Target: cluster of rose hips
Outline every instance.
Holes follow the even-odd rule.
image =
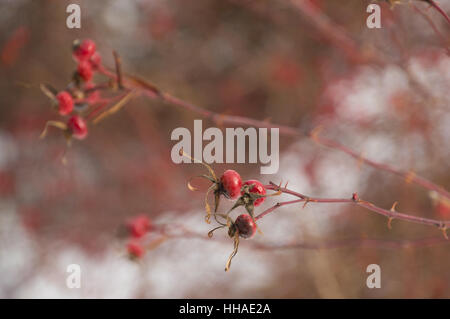
[[[143,245],[142,241],[145,235],[149,233],[153,228],[153,226],[148,216],[144,215],[139,215],[129,220],[120,231],[120,237],[125,236],[128,241],[126,246],[128,255],[129,258],[133,260],[138,259],[143,257],[146,251]]]
[[[73,44],[73,57],[77,64],[76,70],[74,72],[71,80],[64,90],[58,91],[48,85],[41,85],[41,88],[44,92],[52,101],[55,108],[61,116],[68,116],[68,119],[64,121],[51,121],[47,122],[45,129],[41,136],[44,137],[49,125],[63,130],[68,141],[72,138],[81,140],[87,137],[88,131],[87,121],[83,114],[89,106],[93,105],[99,101],[100,97],[99,90],[101,86],[95,85],[92,80],[94,74],[101,66],[101,56],[96,50],[96,45],[94,41],[87,39],[82,41],[75,40]]]
[[[210,223],[211,214],[219,225],[208,233],[209,237],[212,237],[214,231],[223,228],[228,227],[228,233],[229,237],[234,239],[234,249],[226,264],[225,271],[229,270],[232,258],[237,254],[240,237],[246,239],[252,238],[255,234],[258,228],[256,222],[254,212],[254,208],[261,205],[265,201],[265,197],[279,195],[280,191],[267,196],[266,188],[260,181],[253,179],[243,182],[239,173],[233,170],[227,170],[222,174],[220,178],[216,177],[215,173],[210,166],[193,158],[181,150],[180,154],[192,159],[196,162],[200,163],[208,169],[209,174],[199,176],[209,180],[212,184],[206,193],[205,199],[206,213],[206,222]],[[224,214],[217,213],[221,196],[231,200],[235,200],[234,204],[228,212]],[[240,206],[244,206],[247,212],[239,215],[234,221],[229,216],[232,211]],[[215,202],[214,207],[214,212],[212,212],[208,203],[208,196],[211,191],[214,193]],[[196,190],[189,182],[188,187],[192,190]]]

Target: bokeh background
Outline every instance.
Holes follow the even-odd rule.
[[[66,142],[55,129],[44,141],[38,138],[47,120],[59,119],[46,96],[39,89],[39,83],[50,83],[59,90],[65,88],[76,66],[70,53],[73,39],[92,38],[107,65],[113,66],[112,49],[120,53],[125,71],[145,78],[172,95],[220,113],[246,116],[309,130],[321,124],[323,136],[332,137],[371,159],[413,171],[449,189],[450,114],[448,92],[450,88],[449,27],[444,18],[420,1],[392,6],[382,2],[382,29],[366,28],[368,0],[303,0],[242,0],[54,1],[0,0],[0,30],[0,297],[5,298],[251,298],[450,298],[450,247],[447,243],[423,247],[407,246],[399,248],[358,245],[359,238],[399,241],[441,236],[438,229],[394,220],[389,231],[386,218],[349,205],[314,204],[283,207],[258,222],[263,234],[243,242],[229,274],[222,271],[233,246],[225,231],[208,240],[206,235],[211,227],[204,222],[203,192],[189,192],[185,182],[192,176],[205,173],[200,165],[175,165],[170,158],[172,130],[178,127],[192,128],[197,114],[141,96],[118,113],[91,128],[85,141],[76,141],[68,151],[66,166],[60,161]],[[244,179],[257,178],[265,183],[289,181],[289,188],[314,196],[349,198],[353,192],[387,209],[397,200],[399,211],[430,218],[450,220],[450,208],[426,190],[383,171],[361,165],[346,154],[319,146],[309,139],[280,136],[280,169],[277,175],[259,175],[259,164],[239,164],[213,165],[218,174],[226,168],[237,169]],[[178,224],[203,237],[167,239],[138,262],[126,258],[124,241],[117,237],[117,228],[132,216],[147,214],[155,225]],[[321,244],[347,239],[354,244],[334,249],[258,249],[257,245],[282,245],[288,243]],[[66,28],[66,5],[80,3],[82,15],[82,29]],[[366,266],[373,263],[382,266],[382,288],[368,290]],[[82,288],[66,288],[67,264],[80,264],[82,271]],[[450,1],[441,0],[436,2],[449,14]],[[270,198],[259,211],[276,203]],[[204,127],[217,125],[204,119]],[[334,27],[321,29],[321,22]]]

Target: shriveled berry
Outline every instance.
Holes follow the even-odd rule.
[[[232,199],[236,199],[240,194],[242,185],[242,181],[240,176],[236,171],[232,170],[226,170],[223,174],[220,179],[221,186],[228,196],[228,197]]]
[[[96,46],[95,42],[89,39],[85,39],[80,43],[76,43],[74,46],[74,51],[73,53],[75,57],[78,61],[84,61],[90,59],[96,51]]]
[[[132,237],[136,238],[140,238],[144,236],[151,228],[151,223],[150,219],[146,216],[144,215],[140,215],[130,220],[127,224],[127,226]]]
[[[255,223],[251,217],[247,214],[242,214],[237,217],[237,218],[234,224],[240,236],[244,238],[250,238],[256,233],[257,227]]]
[[[80,61],[77,68],[77,73],[80,77],[82,79],[87,82],[91,80],[93,76],[93,72],[91,64],[89,61]]]
[[[56,98],[58,102],[58,110],[59,114],[63,115],[67,115],[71,113],[73,109],[74,105],[73,99],[70,93],[66,91],[60,91],[56,96]]]
[[[248,190],[252,193],[255,193],[261,195],[266,195],[266,190],[263,184],[257,180],[249,180],[245,182],[244,181],[243,185],[253,185],[251,184],[255,185]],[[254,206],[258,206],[264,202],[265,201],[265,197],[263,197],[255,200],[253,204]],[[241,196],[243,194],[242,192]]]
[[[143,257],[144,253],[145,255],[145,251],[144,249],[140,243],[136,241],[130,241],[127,245],[127,251],[130,258],[135,259]]]
[[[88,134],[87,125],[84,119],[77,115],[73,115],[75,116],[70,117],[67,123],[67,126],[71,133],[74,138],[82,140],[82,139],[86,138],[87,134]]]

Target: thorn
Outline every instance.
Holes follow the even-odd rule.
[[[223,127],[224,125],[225,114],[219,114],[216,120],[215,121],[219,127]]]
[[[287,181],[284,187],[285,188],[287,188],[289,181]]]
[[[311,131],[310,135],[312,139],[316,142],[318,142],[318,137],[322,130],[323,130],[323,126],[321,125],[320,125],[316,127]]]
[[[394,218],[390,217],[389,216],[387,226],[390,231],[392,229],[392,225],[391,224],[393,219]]]
[[[395,209],[398,204],[398,201],[395,201],[392,206],[390,210],[392,212],[396,212],[396,210]]]
[[[365,156],[366,152],[364,152],[366,151],[362,152],[358,158],[357,165],[358,170],[360,170],[362,166],[365,161]]]
[[[303,210],[310,201],[310,199],[308,196],[307,198],[306,196],[305,201],[302,208]]]
[[[407,174],[405,178],[405,182],[408,184],[412,182],[416,175],[416,173],[410,170]]]

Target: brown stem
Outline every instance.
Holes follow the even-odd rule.
[[[115,62],[115,66],[117,77],[116,77],[119,90],[124,88],[122,78],[121,64],[121,60],[120,57],[116,51],[113,51],[114,60]]]

